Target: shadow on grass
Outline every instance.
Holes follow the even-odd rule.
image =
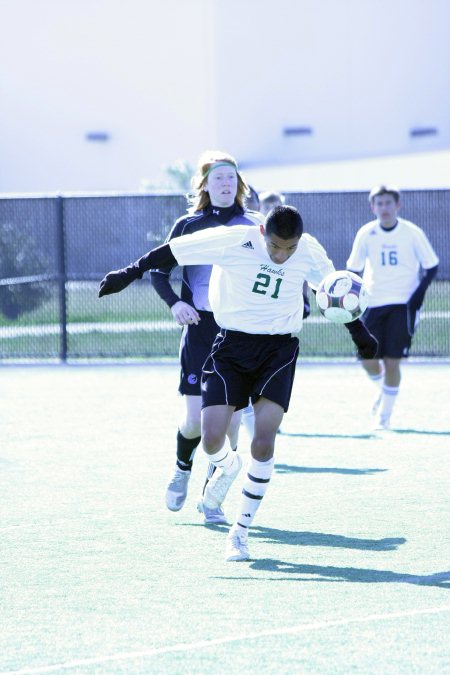
[[[251,527],[251,540],[258,539],[263,540],[269,544],[277,544],[299,546],[333,547],[373,551],[389,551],[396,550],[398,546],[406,543],[406,538],[400,538],[366,539],[340,535],[311,532],[306,531],[302,532],[274,529],[276,528],[258,527]],[[214,524],[200,525],[219,532],[228,532],[229,527],[225,525]]]
[[[332,467],[307,467],[283,464],[275,464],[275,471],[279,473],[333,473],[347,475],[371,475],[375,473],[384,472],[388,469],[371,468],[363,469],[355,469]]]
[[[421,435],[450,436],[450,431],[425,430],[410,428],[403,429],[392,429],[391,431],[397,434],[414,434]]]
[[[261,527],[256,526],[251,528],[251,534],[252,538],[262,539],[268,543],[276,543],[305,546],[336,547],[362,550],[379,551],[389,551],[396,550],[398,546],[406,542],[405,538],[366,539],[332,534],[312,532],[306,531],[302,532],[281,530],[273,528]]]
[[[301,433],[285,432],[279,429],[278,434],[289,437],[318,438],[341,438],[364,439],[378,439],[380,436],[376,432],[361,434],[320,433],[313,433],[299,432]],[[391,428],[388,433],[403,434],[428,435],[433,436],[450,436],[450,431],[440,430],[430,430],[410,428]]]
[[[338,438],[361,439],[373,439],[377,437],[375,433],[350,434],[334,433],[308,433],[304,432],[300,433],[284,432],[286,431],[279,430],[276,434],[289,437],[317,438]]]
[[[345,567],[325,566],[289,563],[273,559],[261,559],[254,561],[250,561],[250,569],[270,572],[275,572],[279,574],[297,575],[296,581],[319,581],[362,583],[407,583],[416,585],[436,587],[450,589],[450,571],[443,572],[427,575],[417,575],[393,572],[388,570],[380,570]]]

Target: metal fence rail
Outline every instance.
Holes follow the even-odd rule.
[[[147,279],[134,284],[120,294],[98,300],[97,295],[98,283],[107,271],[124,266],[164,240],[175,219],[185,212],[186,202],[182,195],[120,194],[99,195],[25,196],[0,198],[0,360],[132,358],[151,358],[177,355],[180,331],[173,321],[170,312],[155,293]],[[416,356],[445,357],[450,356],[450,242],[448,221],[450,213],[450,190],[404,191],[401,215],[423,227],[440,257],[439,275],[429,291],[412,352]],[[358,226],[371,219],[366,193],[290,193],[286,201],[298,207],[304,219],[306,231],[316,236],[325,247],[337,268],[344,268]],[[345,331],[340,330],[313,314],[301,334],[303,356],[348,356],[352,354],[352,346]],[[179,273],[173,281],[179,283]]]

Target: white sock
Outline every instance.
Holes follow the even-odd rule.
[[[237,452],[228,449],[222,448],[221,450],[211,455],[206,453],[210,463],[214,465],[217,468],[221,468],[225,474],[229,473],[233,468],[234,462],[237,461]]]
[[[381,389],[382,390],[384,379],[384,371],[383,371],[379,374],[374,375],[372,374],[368,374],[369,379],[372,381],[377,388],[378,393]]]
[[[379,414],[381,419],[389,419],[396,401],[399,389],[399,387],[391,387],[383,384],[382,397]]]
[[[251,441],[253,439],[254,431],[254,413],[253,406],[249,405],[243,410],[242,417],[242,423],[246,430]]]
[[[274,466],[274,457],[265,462],[258,461],[250,457],[245,480],[243,486],[240,505],[236,515],[236,519],[232,529],[247,534],[250,526],[265,494],[267,490]]]

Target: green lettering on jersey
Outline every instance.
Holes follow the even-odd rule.
[[[260,294],[267,294],[272,278],[270,275],[259,273],[256,278],[261,280],[259,281],[255,281],[252,292]],[[273,293],[270,297],[277,299],[279,296],[279,291],[283,278],[275,278],[275,289]]]

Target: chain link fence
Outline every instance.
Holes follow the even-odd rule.
[[[98,286],[106,271],[122,267],[163,242],[174,221],[186,211],[186,199],[181,195],[123,194],[10,197],[0,198],[0,359],[18,361],[101,359],[157,359],[177,356],[181,329],[174,323],[170,311],[153,290],[148,277],[133,284],[120,294],[97,299]],[[450,357],[450,239],[449,234],[450,190],[403,191],[401,215],[424,229],[440,258],[439,273],[428,292],[411,354],[418,357]],[[305,229],[323,244],[337,269],[344,268],[357,228],[371,218],[366,192],[342,193],[287,193],[285,201],[299,208],[305,223]],[[313,307],[313,312],[300,333],[302,357],[346,357],[353,355],[353,347],[345,328],[325,322]],[[178,268],[172,278],[176,286],[181,282]]]

